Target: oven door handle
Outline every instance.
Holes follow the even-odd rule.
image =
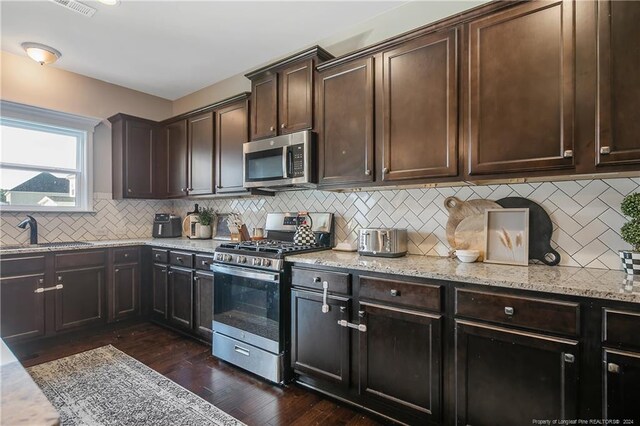
[[[215,264],[211,266],[211,271],[221,273],[252,279],[256,279],[261,281],[278,282],[279,280],[279,275],[270,273],[249,270],[245,269]]]

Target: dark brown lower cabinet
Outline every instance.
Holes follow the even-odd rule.
[[[366,331],[359,334],[360,351],[359,356],[360,392],[365,396],[400,409],[410,409],[422,414],[425,418],[436,422],[440,419],[441,393],[441,316],[380,305],[369,304],[360,302],[359,323],[366,325]]]
[[[327,297],[329,311],[324,314],[322,310],[323,300],[322,294],[300,290],[292,290],[292,343],[291,348],[292,366],[296,372],[305,374],[342,385],[348,386],[350,374],[350,343],[349,328],[342,327],[337,323],[341,320],[349,321],[349,309],[350,299],[334,296]]]
[[[464,321],[456,321],[456,351],[455,355],[456,375],[455,391],[457,424],[479,426],[520,425],[531,424],[534,419],[577,419],[578,377],[578,345],[576,341],[524,332]]]
[[[604,418],[611,420],[620,420],[622,425],[625,420],[631,420],[635,422],[626,424],[640,424],[640,353],[606,349],[604,351],[604,393],[603,410]]]
[[[139,266],[136,262],[135,264],[130,264],[116,265],[113,269],[113,310],[112,314],[114,319],[121,319],[131,317],[139,314],[140,310],[139,294],[140,292],[140,270]]]
[[[9,277],[0,279],[0,335],[4,340],[9,342],[17,340],[39,337],[45,335],[45,313],[44,302],[45,292],[36,292],[44,287],[44,274],[37,274],[25,276]]]
[[[212,273],[197,271],[194,278],[195,296],[195,314],[194,323],[195,333],[209,340],[212,339],[213,302],[213,289],[214,281]]]
[[[152,307],[151,311],[154,316],[164,319],[168,319],[168,266],[160,264],[153,264],[152,271],[152,282],[151,301]]]
[[[105,302],[104,298],[105,290],[105,266],[73,270],[59,271],[55,273],[55,285],[63,286],[55,291],[55,330],[59,331],[102,322],[105,318]]]
[[[193,294],[194,272],[190,269],[175,267],[171,267],[168,273],[169,277],[169,314],[168,318],[171,323],[180,327],[190,329],[193,327]]]

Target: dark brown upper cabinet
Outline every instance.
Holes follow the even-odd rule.
[[[509,173],[520,175],[529,172],[574,168],[574,135],[574,5],[571,0],[552,2],[534,2],[521,4],[472,21],[468,24],[467,69],[462,79],[467,86],[465,118],[467,162],[467,175],[472,176]]]
[[[221,108],[216,110],[216,123],[215,127],[216,135],[215,141],[216,149],[216,160],[215,167],[217,175],[216,180],[216,193],[247,192],[243,187],[243,144],[248,141],[248,119],[249,103],[248,93],[242,95],[236,100]]]
[[[382,121],[382,143],[381,176],[383,181],[389,181],[454,176],[458,175],[458,159],[457,46],[457,30],[453,29],[429,34],[382,52],[382,109],[376,113],[376,119]]]
[[[214,193],[214,158],[215,154],[214,145],[213,112],[207,112],[187,119],[188,151],[189,164],[188,171],[188,180],[187,195],[205,195]]]
[[[318,105],[318,123],[319,181],[320,185],[355,184],[374,181],[374,99],[373,58],[363,58],[319,72],[317,85]]]
[[[131,198],[155,198],[154,173],[157,156],[156,150],[159,143],[159,129],[156,122],[122,114],[118,114],[109,118],[112,125],[112,190],[114,199]]]
[[[292,65],[279,72],[280,80],[279,108],[280,116],[280,134],[285,134],[311,128],[313,127],[313,84],[314,64],[313,60],[309,59]]]
[[[636,164],[640,163],[640,89],[640,49],[637,44],[640,39],[640,1],[615,1],[603,0],[597,2],[598,11],[597,15],[598,67],[597,128],[595,157],[597,166],[606,166]]]
[[[166,181],[164,187],[164,196],[171,198],[185,196],[186,192],[188,175],[187,176],[188,152],[187,127],[186,120],[181,120],[166,125],[164,131],[165,137],[164,141],[165,147],[165,156],[160,163],[163,164],[166,170]]]
[[[256,140],[308,129],[314,128],[314,69],[317,64],[333,57],[327,52],[318,46],[311,48],[257,70],[246,75],[252,82],[250,132],[251,140]]]

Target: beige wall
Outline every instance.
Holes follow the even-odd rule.
[[[172,115],[172,102],[168,100],[49,66],[41,66],[25,56],[20,56],[5,52],[0,52],[0,99],[85,116],[104,119],[102,123],[96,127],[94,138],[94,191],[99,192],[111,192],[111,130],[107,118],[119,112],[156,120],[166,119]]]
[[[439,20],[487,2],[489,0],[463,1],[416,1],[405,3],[393,9],[352,27],[345,31],[338,32],[332,36],[314,43],[319,45],[335,56],[340,56],[422,26]],[[244,91],[251,91],[250,82],[244,76],[243,72],[178,99],[173,102],[173,114],[177,115],[216,102]],[[268,64],[255,64],[254,70]],[[302,50],[306,46],[301,46],[298,50]],[[273,58],[272,62],[281,58]]]

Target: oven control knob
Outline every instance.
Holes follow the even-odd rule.
[[[271,266],[271,260],[269,259],[262,259],[261,265],[264,267],[268,267]]]
[[[223,257],[223,255],[219,253],[217,254],[216,255],[216,260],[221,261],[222,261]]]
[[[243,264],[246,263],[246,257],[244,256],[238,256],[237,259],[237,263]]]
[[[254,258],[252,262],[254,266],[260,266],[261,262],[261,259],[257,258]]]
[[[225,256],[224,254],[224,258],[223,260],[227,262],[231,262],[233,258],[232,255],[228,254],[226,254]]]

